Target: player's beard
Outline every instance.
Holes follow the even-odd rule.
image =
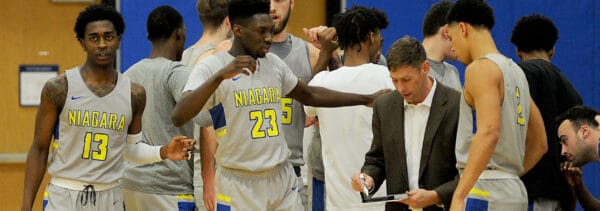
[[[287,14],[282,20],[279,25],[280,26],[275,26],[273,30],[273,34],[276,35],[281,33],[287,26],[289,18],[291,15],[291,5],[288,9],[288,13]]]

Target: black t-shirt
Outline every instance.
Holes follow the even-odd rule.
[[[523,62],[518,65],[523,69],[529,84],[530,94],[540,110],[544,122],[548,143],[548,151],[542,158],[522,179],[527,189],[529,199],[535,199],[542,197],[547,199],[558,200],[566,198],[566,195],[570,194],[568,185],[560,169],[560,165],[565,159],[561,154],[561,146],[558,141],[557,132],[558,125],[555,118],[560,115],[571,107],[578,105],[582,105],[582,98],[569,81],[560,71],[556,66],[549,62],[541,59],[536,59]]]

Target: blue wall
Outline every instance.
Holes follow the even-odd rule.
[[[121,64],[120,69],[123,73],[128,68],[143,58],[148,57],[151,51],[151,44],[147,37],[146,23],[148,14],[157,7],[163,5],[168,5],[179,11],[183,17],[186,27],[186,47],[196,43],[202,32],[202,26],[199,20],[196,8],[196,0],[191,0],[123,0],[121,3],[121,12],[125,20],[126,27],[123,39],[121,45]]]
[[[600,38],[597,34],[600,21],[600,13],[594,11],[600,11],[600,1],[590,0],[569,1],[549,0],[489,0],[489,4],[493,7],[496,19],[496,23],[492,31],[493,36],[500,51],[514,60],[518,61],[515,48],[510,42],[510,36],[514,25],[519,18],[534,13],[538,13],[551,17],[559,29],[560,37],[556,45],[556,51],[552,60],[567,76],[582,96],[585,104],[600,109],[600,98],[596,97],[600,94],[600,86],[594,84],[600,80]],[[430,5],[439,1],[409,0],[396,1],[384,0],[346,0],[348,9],[354,4],[379,8],[387,13],[390,21],[389,27],[383,31],[384,39],[384,53],[387,49],[396,39],[406,35],[422,39],[421,27],[424,15]],[[600,164],[591,164],[584,167],[584,181],[596,197],[600,197]],[[462,72],[465,66],[457,65]]]

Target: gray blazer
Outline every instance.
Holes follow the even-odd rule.
[[[444,206],[448,209],[459,178],[456,167],[455,146],[459,112],[460,93],[439,83],[437,83],[425,132],[423,143],[419,174],[419,187],[428,190],[436,190]],[[371,148],[366,154],[365,161],[361,171],[373,177],[375,184],[373,193],[379,188],[383,181],[387,180],[387,190],[388,194],[404,193],[409,190],[408,183],[407,168],[404,138],[404,99],[396,90],[379,97],[375,101],[372,124],[373,132],[373,140]],[[408,206],[400,203],[386,203],[386,210],[408,210]],[[423,210],[443,210],[441,207],[431,206]]]

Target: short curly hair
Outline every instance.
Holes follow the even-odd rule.
[[[468,23],[473,26],[480,27],[484,27],[489,30],[493,28],[495,21],[493,10],[485,1],[481,0],[457,0],[452,7],[448,13],[446,17],[446,23],[451,24],[458,22],[463,22]]]
[[[534,14],[520,18],[513,29],[510,40],[517,48],[519,50],[527,53],[540,50],[549,51],[553,49],[559,37],[558,30],[551,19],[540,14]]]
[[[452,7],[453,3],[447,0],[443,0],[431,6],[427,12],[424,18],[422,29],[423,37],[429,37],[435,35],[438,31],[440,27],[446,25],[446,16],[451,7]]]
[[[339,44],[341,49],[345,49],[353,45],[360,43],[368,38],[370,32],[376,32],[387,27],[389,23],[388,19],[385,13],[375,8],[368,8],[360,6],[353,6],[352,8],[343,13],[336,15],[333,20],[333,25],[336,29]]]
[[[125,26],[123,18],[120,13],[116,11],[113,7],[103,4],[95,4],[89,6],[79,13],[74,27],[74,31],[77,39],[83,39],[85,35],[86,25],[92,22],[103,20],[107,20],[111,22],[114,26],[118,36],[124,33]]]
[[[152,41],[164,40],[169,38],[175,30],[179,29],[184,27],[184,22],[182,17],[179,12],[175,9],[169,6],[164,5],[156,8],[149,14],[147,21],[147,25],[148,39]]]

